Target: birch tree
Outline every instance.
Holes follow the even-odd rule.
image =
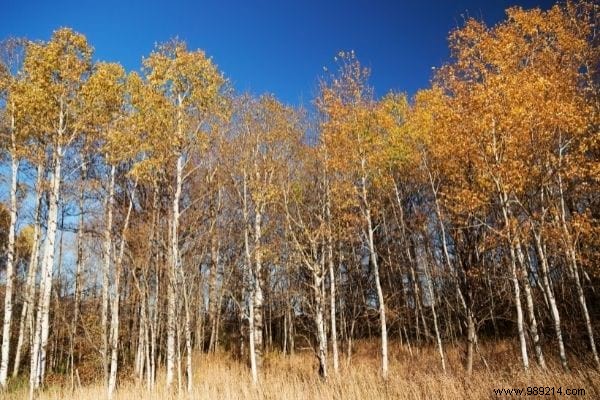
[[[30,393],[42,386],[45,374],[48,336],[50,298],[54,265],[55,246],[60,198],[60,188],[62,176],[62,164],[65,150],[77,137],[76,121],[77,109],[81,87],[89,72],[91,65],[91,50],[84,36],[76,33],[69,29],[64,28],[54,32],[52,39],[47,44],[33,43],[28,44],[24,67],[26,92],[24,112],[37,117],[33,122],[43,144],[51,148],[52,159],[51,163],[52,175],[50,181],[48,216],[46,238],[42,252],[43,256],[41,266],[41,288],[37,308],[31,355]]]
[[[376,212],[374,194],[387,179],[381,172],[380,163],[387,163],[384,148],[388,134],[396,125],[396,120],[389,118],[387,103],[374,101],[372,90],[367,83],[369,71],[360,65],[353,52],[340,54],[340,67],[337,75],[332,76],[330,83],[325,82],[321,89],[322,93],[317,103],[325,115],[325,121],[322,125],[322,132],[329,154],[331,154],[330,169],[339,173],[347,174],[345,185],[351,184],[349,188],[363,219],[363,237],[369,253],[369,259],[376,289],[380,326],[382,369],[382,377],[387,378],[389,366],[388,357],[388,338],[385,302],[380,275],[380,268],[375,240],[376,221]]]
[[[116,384],[118,328],[118,307],[120,268],[121,260],[114,255],[113,240],[113,225],[115,182],[118,165],[130,157],[132,152],[123,136],[129,127],[125,108],[126,86],[126,77],[123,69],[119,64],[99,63],[94,66],[93,72],[82,88],[82,105],[80,123],[88,135],[84,149],[96,145],[105,158],[108,171],[108,186],[104,204],[104,212],[106,218],[104,232],[102,280],[103,281],[101,318],[102,332],[102,344],[101,348],[102,362],[108,397],[112,397]],[[109,309],[112,315],[110,331],[108,327]],[[73,330],[76,331],[77,321],[75,317]],[[86,168],[86,161],[82,159],[82,168]],[[115,266],[113,274],[110,272],[114,261]],[[79,283],[76,281],[76,298]],[[79,275],[79,269],[76,273],[76,279]],[[76,300],[76,314],[78,304]]]
[[[182,272],[179,238],[182,190],[185,178],[184,171],[189,160],[191,148],[199,146],[203,135],[215,118],[221,117],[225,104],[222,90],[225,80],[211,60],[201,51],[188,51],[184,43],[175,41],[160,46],[144,62],[148,81],[151,86],[165,97],[163,105],[172,144],[162,156],[162,160],[167,163],[173,162],[175,167],[172,197],[172,212],[170,226],[170,274],[168,290],[167,371],[167,386],[172,385],[175,362],[175,317],[177,305],[176,293],[182,290],[186,292],[187,288],[178,286],[177,282],[181,282]],[[190,317],[188,310],[185,314],[185,336],[187,387],[189,392],[192,388],[192,357]]]
[[[3,44],[6,50],[4,58],[0,63],[0,101],[6,102],[5,115],[0,115],[2,123],[7,125],[8,135],[5,139],[8,143],[7,150],[10,157],[9,214],[9,219],[6,258],[6,283],[4,307],[4,318],[2,334],[2,344],[0,362],[0,388],[4,389],[7,384],[12,320],[13,300],[13,290],[15,270],[15,247],[17,216],[17,186],[20,155],[18,151],[20,148],[19,137],[23,135],[17,132],[17,106],[15,96],[10,94],[15,90],[18,83],[19,76],[12,76],[13,70],[19,75],[19,45],[17,41],[8,41]]]

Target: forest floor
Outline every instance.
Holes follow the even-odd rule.
[[[446,347],[447,373],[442,373],[437,348],[431,347],[418,349],[396,344],[391,346],[389,379],[384,383],[379,374],[378,342],[357,343],[351,361],[343,354],[340,358],[340,372],[336,375],[331,371],[328,381],[321,380],[316,373],[317,360],[309,351],[299,352],[291,356],[272,353],[265,355],[264,366],[259,385],[253,387],[247,366],[227,353],[197,356],[195,360],[193,393],[185,394],[185,383],[182,384],[181,392],[167,393],[164,388],[164,375],[160,375],[154,390],[150,391],[132,379],[121,378],[115,399],[154,399],[158,400],[177,399],[350,399],[447,399],[451,400],[512,398],[519,397],[553,399],[565,398],[600,399],[600,373],[591,368],[590,364],[576,361],[571,354],[571,372],[563,372],[548,348],[546,356],[549,368],[545,373],[533,365],[528,373],[523,373],[516,346],[506,342],[482,345],[480,353],[486,357],[477,356],[472,377],[467,377],[462,367],[464,348],[460,346]],[[47,387],[38,399],[60,399],[99,400],[107,397],[101,384],[91,384],[72,390],[70,380],[50,375]],[[28,394],[25,380],[15,381],[8,393],[0,394],[0,398],[8,400],[26,399]],[[523,389],[523,395],[496,394],[501,389]],[[544,396],[526,396],[527,392],[540,394],[540,387],[544,388]],[[531,364],[535,364],[534,355],[530,355]]]

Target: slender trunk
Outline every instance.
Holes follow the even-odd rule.
[[[517,326],[521,352],[523,366],[526,371],[529,369],[529,362],[528,358],[524,327],[523,315],[521,299],[520,292],[520,286],[518,277],[517,272],[516,263],[514,259],[514,249],[511,243],[510,247],[511,257],[511,278],[513,283],[515,304],[517,315]]]
[[[13,373],[13,378],[18,375],[22,358],[22,349],[25,342],[33,333],[33,323],[34,315],[33,311],[36,288],[35,280],[37,272],[39,254],[40,236],[40,227],[42,192],[43,164],[40,162],[37,167],[37,174],[35,190],[35,208],[33,225],[34,229],[25,291],[25,298],[22,306],[19,329],[19,335],[17,343]]]
[[[520,286],[517,268],[517,261],[515,251],[515,244],[513,235],[511,231],[511,225],[509,217],[510,213],[508,201],[508,196],[500,179],[495,176],[491,176],[495,184],[501,207],[505,228],[507,232],[506,236],[509,247],[511,268],[511,279],[513,284],[515,305],[517,316],[517,327],[520,344],[521,354],[523,367],[526,372],[529,368],[529,362],[525,334],[523,313],[520,292]],[[497,145],[496,130],[496,121],[492,120],[493,148],[495,166],[500,165],[500,157]]]
[[[517,327],[520,344],[521,354],[523,367],[527,371],[529,368],[529,362],[525,334],[523,312],[521,300],[519,279],[517,269],[517,264],[515,250],[515,246],[512,239],[512,236],[509,231],[508,238],[510,254],[511,272],[511,279],[513,284],[515,305],[517,316]],[[502,209],[505,225],[510,230],[510,223],[508,215],[508,211],[506,205],[506,197],[503,193],[501,196]]]
[[[150,389],[154,388],[154,384],[156,380],[157,346],[157,342],[160,337],[158,317],[159,313],[158,311],[159,303],[160,276],[158,269],[158,257],[157,255],[155,266],[155,275],[156,287],[154,293],[154,300],[151,306],[150,339],[150,362],[149,385]]]
[[[8,246],[6,254],[6,282],[5,289],[4,320],[2,334],[2,344],[0,368],[0,387],[5,388],[7,384],[9,361],[12,318],[12,312],[13,308],[12,299],[14,279],[15,261],[15,233],[17,218],[17,186],[19,162],[16,153],[15,120],[14,115],[11,120],[11,173],[9,217],[8,240]]]
[[[286,301],[286,307],[284,312],[283,325],[283,343],[282,347],[284,356],[289,354],[288,347],[288,337],[289,315],[289,304],[287,304],[287,298]]]
[[[535,310],[532,293],[529,277],[528,270],[521,247],[521,243],[518,239],[516,245],[517,256],[524,276],[523,283],[530,323],[530,330],[536,354],[536,358],[539,366],[544,370],[547,369],[540,341],[537,325],[537,320],[535,314]]]
[[[332,244],[328,242],[328,263],[330,286],[330,316],[331,334],[333,365],[333,369],[336,374],[339,372],[339,359],[338,344],[336,320],[336,292],[335,273],[334,269]]]
[[[295,350],[294,337],[295,334],[294,329],[294,314],[293,307],[291,303],[288,298],[287,313],[287,347],[289,355],[293,355]]]
[[[61,282],[64,250],[64,232],[61,228],[64,226],[65,212],[64,207],[61,211],[60,224],[60,238],[58,242],[58,255],[56,263],[57,267],[56,279],[56,283],[52,282],[52,284],[55,288],[51,295],[51,301],[54,300],[54,310],[51,311],[55,317],[52,322],[50,330],[59,334],[53,335],[51,351],[46,364],[50,366],[50,370],[55,370],[62,359],[63,350],[63,346],[60,346],[59,340],[61,327],[67,324],[63,312],[61,312],[61,300],[63,297]]]
[[[326,199],[325,208],[327,227],[327,258],[329,274],[330,290],[330,331],[332,346],[333,368],[335,375],[339,370],[339,362],[338,339],[336,320],[336,288],[334,264],[333,253],[333,225],[331,211],[332,204],[330,183],[329,178],[329,156],[325,144],[323,148],[325,152],[325,160],[323,172]]]
[[[594,332],[590,315],[588,310],[587,303],[579,275],[579,267],[577,259],[575,244],[571,236],[571,233],[568,228],[566,220],[567,219],[563,188],[562,177],[559,172],[558,177],[560,199],[560,224],[563,232],[568,258],[570,263],[577,292],[577,297],[581,307],[585,323],[589,341],[590,348],[595,363],[596,369],[600,370],[600,359],[595,342]],[[561,147],[559,166],[562,161],[562,149]]]
[[[552,286],[551,286],[548,274],[549,270],[547,257],[546,256],[542,244],[541,232],[533,232],[538,258],[540,267],[541,265],[542,286],[548,300],[553,321],[555,335],[558,345],[561,364],[564,370],[568,372],[568,366],[562,333],[561,326],[561,320],[554,293]]]
[[[72,390],[74,390],[74,382],[75,378],[74,371],[75,358],[74,360],[75,346],[74,342],[77,335],[77,330],[78,324],[81,293],[81,276],[83,265],[84,221],[84,187],[86,175],[86,164],[84,160],[81,167],[82,169],[82,176],[79,201],[79,220],[77,240],[77,256],[76,263],[74,296],[75,294],[73,317],[71,323],[70,336],[69,353]]]
[[[181,330],[179,324],[180,318],[180,311],[178,307],[176,315],[176,347],[175,345],[176,352],[176,356],[177,378],[177,385],[178,397],[181,393],[182,378],[181,363]]]
[[[120,283],[120,267],[117,266],[118,262],[115,262],[114,280],[113,289],[115,292],[111,295],[113,296],[111,304],[111,318],[109,334],[110,360],[108,385],[107,388],[107,398],[112,399],[116,387],[118,360],[119,323]]]
[[[168,293],[168,303],[167,342],[167,370],[166,385],[169,389],[173,382],[174,373],[175,351],[176,311],[176,306],[177,278],[179,267],[181,269],[179,253],[179,243],[178,239],[180,210],[179,204],[181,196],[182,186],[183,164],[183,155],[181,152],[177,158],[176,167],[176,178],[175,191],[172,204],[171,241],[170,251],[171,255],[170,270],[170,279]]]
[[[258,384],[258,370],[255,344],[255,328],[254,305],[254,294],[255,286],[254,282],[255,276],[253,272],[252,261],[249,240],[249,217],[248,204],[247,181],[247,176],[244,171],[242,200],[243,206],[244,230],[244,244],[246,267],[246,273],[249,278],[249,284],[250,288],[248,302],[249,315],[248,316],[248,332],[250,365],[253,384]]]
[[[111,351],[109,380],[108,385],[108,399],[112,398],[116,386],[118,363],[119,326],[120,287],[120,283],[121,273],[127,234],[130,218],[133,207],[135,190],[137,185],[134,185],[133,191],[130,196],[129,204],[121,233],[121,237],[118,254],[115,261],[114,276],[114,287],[113,300],[111,308],[110,346]]]
[[[183,289],[184,309],[184,329],[186,353],[186,377],[187,389],[188,393],[191,393],[193,388],[192,359],[192,349],[190,312],[189,297],[187,291],[187,286],[185,283],[185,278],[182,273],[181,291]]]
[[[381,341],[382,369],[382,375],[383,379],[387,379],[388,373],[388,349],[387,336],[386,313],[385,304],[379,273],[379,268],[374,240],[374,230],[372,224],[371,213],[371,209],[367,198],[366,179],[364,172],[365,165],[365,161],[363,158],[362,161],[363,175],[361,179],[361,193],[364,210],[364,215],[367,225],[367,237],[371,263],[373,270],[373,274],[375,282],[379,306],[380,327]]]
[[[140,317],[136,351],[135,362],[135,375],[138,381],[138,382],[142,382],[144,374],[145,362],[146,348],[147,326],[147,321],[146,302],[145,295],[140,294],[140,308],[139,315]]]
[[[440,334],[438,326],[438,321],[436,309],[435,305],[436,301],[434,291],[432,286],[431,277],[428,271],[427,262],[426,260],[424,263],[424,268],[428,284],[428,288],[431,304],[431,308],[432,312],[437,345],[443,373],[446,373],[446,366],[445,357],[444,353]]]
[[[248,334],[249,338],[249,352],[251,372],[252,380],[254,385],[258,384],[258,370],[256,356],[254,335],[255,337],[254,318],[254,303],[252,297],[252,291],[250,297],[248,301],[249,305],[249,316],[248,314],[249,326]]]
[[[328,225],[327,248],[327,256],[329,277],[330,289],[330,322],[333,365],[334,373],[338,374],[339,366],[338,339],[336,321],[336,288],[334,264],[333,253],[333,243],[331,210],[329,186],[328,180],[326,182],[327,191],[326,214]]]
[[[466,371],[468,376],[472,376],[473,364],[473,358],[474,348],[476,337],[475,325],[474,320],[471,309],[470,307],[467,311],[467,342],[468,340],[467,352]]]
[[[253,280],[254,288],[253,292],[254,314],[254,349],[256,360],[256,366],[259,371],[262,367],[263,341],[263,308],[262,271],[262,250],[261,246],[262,228],[262,214],[259,206],[255,206],[254,233],[254,267]]]
[[[216,207],[214,205],[212,218],[213,218],[211,229],[211,263],[209,283],[209,298],[208,296],[209,303],[208,307],[211,333],[210,334],[210,338],[208,351],[213,353],[216,349],[218,340],[217,333],[217,315],[218,311],[217,296],[217,280],[219,264],[219,244],[218,240]]]
[[[421,335],[419,317],[421,317],[426,338],[429,336],[429,331],[421,305],[421,297],[419,287],[419,283],[416,276],[410,242],[409,238],[406,232],[406,224],[404,218],[404,214],[398,185],[394,180],[394,189],[399,212],[399,217],[395,214],[397,222],[400,224],[403,245],[405,249],[410,271],[410,281],[412,284],[412,292],[414,300],[414,310],[415,330],[417,342],[421,344]],[[409,306],[407,297],[406,305]]]
[[[61,145],[57,143],[54,153],[54,164],[48,208],[48,219],[42,266],[41,286],[37,308],[36,324],[31,355],[30,384],[30,397],[32,397],[34,392],[43,384],[46,360],[46,354],[49,330],[49,321],[52,280],[54,264],[55,244],[57,232],[58,212],[60,197],[61,172],[63,151]],[[63,115],[61,112],[61,117],[60,126],[63,127]]]
[[[575,260],[575,256],[576,255],[572,254],[571,259],[572,259],[574,274],[574,278],[576,285],[577,294],[578,300],[582,309],[583,314],[589,341],[590,347],[592,354],[596,367],[596,369],[600,370],[600,361],[595,343],[594,332],[592,324],[590,315],[588,310],[587,303],[583,289],[581,283],[578,270],[578,266]]]
[[[148,314],[146,317],[146,327],[144,331],[144,361],[142,361],[145,365],[146,381],[146,385],[147,389],[150,389],[152,384],[152,364],[151,357],[152,357],[150,340],[151,342],[151,336],[149,333],[149,327]],[[146,300],[143,301],[146,302]]]
[[[113,259],[112,254],[112,244],[113,214],[114,200],[115,182],[116,166],[112,165],[110,169],[110,174],[108,192],[105,202],[105,210],[106,218],[104,234],[104,255],[102,277],[103,281],[102,294],[101,327],[102,325],[102,345],[101,350],[103,373],[104,371],[104,383],[108,391],[109,374],[108,351],[109,338],[108,323],[110,271]]]
[[[426,161],[426,157],[423,157],[424,165],[427,171],[430,185],[434,198],[435,208],[442,241],[442,247],[445,263],[456,284],[456,290],[459,303],[462,307],[466,315],[468,343],[467,350],[467,374],[471,376],[473,361],[473,345],[476,340],[476,332],[471,304],[466,302],[462,292],[460,283],[455,270],[452,265],[449,254],[444,221],[443,221],[441,208],[439,203],[438,192],[434,183],[433,176]],[[467,285],[465,274],[463,272],[463,284]],[[468,296],[468,287],[467,294]]]
[[[324,312],[325,293],[322,289],[323,278],[322,269],[319,274],[318,266],[314,266],[315,270],[313,272],[313,291],[315,299],[315,313],[314,315],[317,333],[317,337],[318,347],[317,356],[319,364],[319,368],[318,373],[321,378],[326,379],[327,377],[327,353],[326,346],[327,340],[325,331]]]
[[[170,265],[167,274],[168,277],[167,282],[167,336],[166,359],[166,387],[170,389],[173,383],[174,377],[175,359],[176,355],[175,353],[176,309],[175,299],[176,293],[175,284],[176,286],[176,279],[172,264],[172,260],[169,260]]]

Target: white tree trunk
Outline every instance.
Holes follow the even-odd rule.
[[[568,371],[568,366],[562,333],[561,326],[561,320],[554,293],[548,274],[549,274],[549,268],[547,259],[543,248],[541,234],[534,231],[534,238],[540,266],[541,266],[542,286],[548,300],[553,321],[554,329],[559,349],[559,355],[563,369]]]
[[[102,336],[102,345],[101,349],[102,363],[104,375],[104,383],[108,391],[109,372],[108,353],[109,337],[108,324],[109,298],[110,273],[112,262],[112,232],[115,182],[116,166],[112,165],[110,171],[108,194],[105,203],[105,210],[106,218],[104,234],[104,255],[102,275],[103,282],[102,287],[102,307],[101,314]]]
[[[114,283],[113,290],[114,288],[113,298],[111,304],[111,318],[109,334],[110,358],[109,376],[107,390],[107,396],[109,400],[113,397],[116,386],[117,371],[118,365],[118,347],[119,325],[119,303],[120,295],[119,291],[120,283],[120,273],[119,268],[115,267],[115,272]]]
[[[511,264],[511,279],[513,284],[515,305],[517,316],[517,326],[523,366],[526,371],[529,369],[529,362],[525,334],[523,312],[520,294],[520,285],[517,270],[516,259],[513,243],[508,244],[510,248]]]
[[[41,200],[42,202],[42,189],[43,167],[41,162],[37,168],[37,174],[35,190],[35,199],[34,228],[30,258],[28,269],[25,291],[25,298],[22,306],[19,329],[19,335],[17,343],[13,373],[13,378],[18,375],[22,358],[22,349],[25,342],[33,333],[33,312],[35,297],[35,291],[36,287],[35,280],[37,272],[39,255]]]
[[[171,247],[170,251],[171,255],[170,278],[168,293],[168,304],[167,343],[167,369],[166,385],[169,389],[173,383],[175,362],[175,341],[176,319],[176,298],[178,275],[180,266],[178,232],[180,213],[180,208],[179,204],[181,196],[182,186],[183,164],[183,154],[179,153],[176,163],[176,178],[175,189],[172,206],[171,243]]]
[[[123,259],[126,241],[126,237],[131,214],[133,208],[134,196],[136,188],[134,184],[133,191],[130,196],[129,205],[122,230],[120,243],[119,252],[115,261],[113,302],[111,308],[110,349],[111,347],[110,368],[108,387],[108,399],[112,398],[116,387],[118,363],[119,322],[120,287],[120,279]]]
[[[190,311],[189,298],[187,290],[187,286],[185,282],[185,277],[183,273],[181,274],[182,280],[180,288],[183,292],[184,302],[184,333],[185,337],[186,357],[186,377],[187,389],[188,393],[191,393],[193,388],[192,359],[192,345],[191,322]]]
[[[142,382],[144,375],[145,359],[146,351],[146,331],[147,324],[146,301],[145,294],[140,293],[140,315],[137,345],[134,368],[135,375],[138,380],[138,382]]]
[[[529,368],[529,362],[527,350],[527,345],[525,335],[523,312],[520,294],[520,286],[517,268],[517,257],[515,251],[515,244],[513,240],[513,235],[511,231],[511,226],[509,218],[510,213],[508,201],[508,196],[500,179],[492,175],[501,206],[502,213],[507,234],[506,235],[510,253],[511,271],[511,279],[513,284],[515,305],[517,316],[517,326],[523,367],[526,372]],[[496,145],[496,123],[494,119],[492,122],[492,128],[494,143],[493,147],[495,164],[500,165],[500,158]]]
[[[476,341],[476,334],[472,310],[470,304],[467,305],[461,289],[457,274],[451,263],[447,243],[445,227],[439,202],[438,194],[431,171],[428,166],[424,156],[423,162],[427,172],[431,189],[433,194],[436,213],[442,241],[442,246],[444,258],[449,273],[455,278],[457,295],[460,300],[459,303],[465,312],[468,332],[467,335],[468,346],[467,353],[467,373],[469,376],[472,372],[473,356],[473,346]],[[435,312],[435,304],[432,307],[434,318],[434,327],[436,331],[436,337],[438,344],[438,349],[440,354],[443,372],[446,372],[445,364],[445,360],[437,324],[437,316]],[[395,184],[396,196],[399,199],[397,186]],[[399,200],[398,205],[401,207]]]
[[[16,153],[15,122],[13,117],[11,127],[11,173],[9,217],[8,244],[6,260],[6,281],[5,292],[4,315],[0,369],[0,387],[5,388],[7,383],[9,361],[12,318],[12,299],[14,279],[15,253],[15,233],[17,218],[17,190],[18,168],[19,164]]]
[[[582,309],[583,314],[589,341],[590,347],[592,354],[596,367],[596,369],[600,370],[600,358],[599,358],[595,342],[593,326],[592,327],[591,318],[587,307],[587,303],[580,279],[574,251],[572,251],[571,259],[572,259],[574,274],[574,279],[576,284],[577,294],[578,300]]]
[[[315,298],[315,306],[314,315],[316,327],[318,347],[317,356],[319,363],[319,374],[321,378],[326,379],[328,375],[327,372],[327,341],[325,329],[324,314],[325,293],[323,290],[323,270],[319,271],[319,266],[314,266],[314,270],[312,271],[313,277],[313,291]]]
[[[85,182],[87,167],[86,163],[84,160],[81,167],[82,171],[79,204],[79,222],[77,238],[77,254],[75,276],[75,284],[74,293],[75,297],[74,302],[74,309],[70,332],[70,367],[72,390],[74,390],[75,368],[75,360],[74,358],[75,346],[74,342],[77,335],[77,331],[79,315],[79,311],[81,295],[81,276],[84,262],[83,257],[84,229],[85,219],[84,221]]]
[[[339,372],[339,357],[337,336],[336,315],[336,288],[332,243],[328,243],[328,263],[330,286],[330,314],[331,334],[333,365],[334,374]]]
[[[388,378],[388,352],[387,333],[386,314],[385,301],[381,285],[379,273],[379,268],[374,240],[374,229],[372,224],[371,209],[368,199],[367,191],[366,160],[362,157],[361,162],[362,177],[361,175],[361,190],[360,194],[362,202],[364,216],[367,224],[367,238],[370,255],[370,261],[373,268],[373,274],[375,282],[379,306],[381,344],[382,366],[382,376],[384,380]]]
[[[516,249],[519,262],[523,275],[523,283],[529,316],[531,337],[533,341],[535,351],[538,364],[543,370],[547,369],[541,345],[538,331],[537,322],[531,287],[528,274],[528,270],[522,250],[520,241],[517,239]]]
[[[436,299],[431,280],[432,278],[428,271],[427,260],[425,260],[423,265],[427,281],[427,285],[430,299],[435,331],[437,346],[443,373],[446,373],[446,365],[444,352],[438,325],[438,319],[436,309]]]
[[[254,263],[253,280],[254,288],[253,292],[254,336],[254,350],[256,367],[259,371],[262,366],[263,342],[263,296],[261,280],[262,268],[262,250],[261,245],[262,223],[262,215],[258,207],[255,207],[254,236]]]
[[[249,352],[251,372],[252,380],[254,385],[258,384],[258,370],[256,358],[255,346],[255,342],[254,338],[255,336],[254,321],[254,312],[253,295],[250,291],[250,297],[248,301],[249,305],[249,313],[248,317],[249,321]]]
[[[249,311],[248,316],[249,325],[248,329],[249,343],[249,354],[252,380],[255,385],[258,383],[258,370],[255,347],[254,304],[254,292],[255,286],[252,280],[254,277],[252,265],[252,260],[249,241],[249,219],[248,204],[247,181],[247,176],[244,171],[242,200],[243,206],[244,228],[244,244],[246,263],[246,273],[250,278],[250,283],[248,303],[248,307]]]
[[[567,219],[562,180],[561,174],[559,172],[558,177],[560,199],[560,224],[563,232],[567,256],[569,260],[576,286],[578,300],[580,304],[584,318],[590,346],[596,369],[600,370],[600,359],[595,342],[594,332],[590,316],[587,305],[587,301],[582,287],[579,275],[577,257],[575,246],[567,225]],[[560,155],[560,159],[562,162],[562,149],[561,147]]]
[[[155,263],[155,271],[156,287],[154,293],[154,301],[149,308],[150,312],[150,346],[150,371],[148,375],[148,387],[153,390],[156,379],[157,348],[158,332],[158,295],[160,287],[160,282],[158,270],[158,262]],[[150,295],[148,301],[151,302]]]
[[[210,326],[210,337],[208,351],[213,353],[216,349],[218,340],[217,334],[218,306],[217,282],[219,263],[219,246],[217,234],[216,215],[214,215],[213,225],[211,228],[211,261],[209,284],[208,306]]]
[[[166,387],[169,388],[172,386],[174,379],[175,357],[175,343],[176,317],[175,290],[176,278],[173,273],[173,268],[171,265],[168,272],[167,285],[167,338],[166,361]]]
[[[330,322],[331,334],[333,366],[334,373],[338,374],[339,368],[339,357],[337,336],[336,315],[336,288],[334,264],[333,253],[333,238],[332,229],[331,206],[329,183],[326,176],[325,180],[326,190],[326,216],[328,225],[327,248],[328,267],[330,287]]]
[[[38,389],[43,383],[45,371],[46,356],[49,328],[49,317],[55,249],[55,245],[57,232],[58,214],[58,209],[60,198],[60,194],[61,172],[63,151],[61,145],[57,143],[54,153],[54,168],[49,199],[47,229],[42,262],[41,269],[42,274],[41,279],[41,286],[37,310],[35,331],[31,355],[30,386],[30,396],[33,396],[33,391]],[[60,126],[63,126],[62,116]]]
[[[511,267],[511,279],[513,284],[515,305],[517,316],[517,327],[520,344],[521,354],[523,367],[526,372],[529,368],[529,362],[525,334],[523,312],[520,294],[520,286],[517,268],[517,259],[515,247],[513,240],[513,236],[511,232],[508,205],[508,197],[502,188],[499,181],[495,179],[496,188],[497,188],[505,226],[508,232],[507,235],[507,241],[509,246]]]

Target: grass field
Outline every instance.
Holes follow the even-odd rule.
[[[122,376],[115,399],[154,399],[158,400],[177,399],[317,399],[447,399],[540,398],[573,398],[600,399],[600,373],[572,360],[572,372],[563,373],[548,350],[546,357],[550,368],[546,373],[533,366],[529,373],[524,373],[520,367],[516,349],[505,341],[492,345],[482,346],[481,353],[485,355],[488,368],[480,357],[475,365],[476,369],[471,377],[466,377],[461,366],[462,348],[447,348],[449,371],[445,374],[441,372],[435,348],[412,349],[412,356],[408,349],[397,345],[392,346],[389,380],[383,382],[378,373],[377,343],[359,343],[350,361],[342,356],[340,373],[336,376],[332,373],[327,381],[322,380],[315,374],[316,358],[310,352],[299,352],[292,356],[285,356],[274,353],[267,354],[260,385],[252,386],[247,366],[225,353],[210,355],[199,355],[195,360],[194,391],[188,395],[183,388],[167,394],[161,374],[153,391],[149,391],[142,385]],[[40,395],[39,399],[61,399],[98,400],[107,397],[101,384],[91,384],[72,390],[70,381],[57,376],[50,376],[47,389]],[[541,386],[554,389],[555,394],[546,396],[512,396],[495,394],[494,389],[524,389]],[[23,381],[14,381],[11,390],[0,397],[7,400],[27,398],[28,393]],[[567,390],[577,389],[576,395],[566,395]],[[556,393],[561,388],[562,396]]]

